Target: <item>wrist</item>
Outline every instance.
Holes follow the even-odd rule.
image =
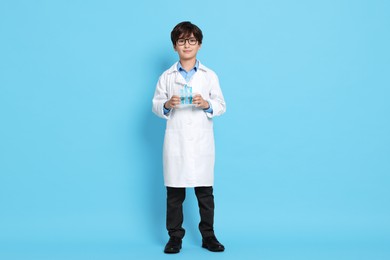
[[[203,110],[208,110],[210,107],[210,105],[208,101],[205,101],[203,107],[202,105]]]

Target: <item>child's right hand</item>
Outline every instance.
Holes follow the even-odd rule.
[[[180,104],[180,97],[177,95],[173,95],[170,100],[167,101],[164,106],[165,106],[166,109],[171,109]]]

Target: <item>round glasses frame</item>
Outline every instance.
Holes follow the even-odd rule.
[[[189,44],[192,45],[196,45],[198,41],[196,38],[189,38],[183,39],[185,38],[179,38],[176,43],[177,43],[177,45],[181,46],[186,45],[184,44],[188,41]]]

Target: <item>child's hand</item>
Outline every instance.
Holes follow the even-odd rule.
[[[200,94],[196,94],[193,98],[193,105],[194,103],[196,107],[199,107],[203,109],[208,109],[209,107],[209,103],[205,100],[204,100]]]
[[[173,95],[170,100],[167,101],[164,106],[167,109],[171,109],[180,104],[180,97],[176,95]]]

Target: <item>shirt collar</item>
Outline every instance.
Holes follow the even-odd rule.
[[[177,64],[177,70],[180,71],[185,71],[185,70],[181,65],[180,60]],[[193,69],[195,70],[195,72],[198,70],[199,66],[199,62],[197,59],[195,65],[190,71]]]
[[[168,75],[169,74],[176,72],[179,72],[178,67],[178,65],[179,61],[178,61],[170,67],[167,71]],[[207,72],[209,71],[209,69],[203,65],[200,61],[197,60],[197,63],[199,67],[197,68],[202,71]]]

